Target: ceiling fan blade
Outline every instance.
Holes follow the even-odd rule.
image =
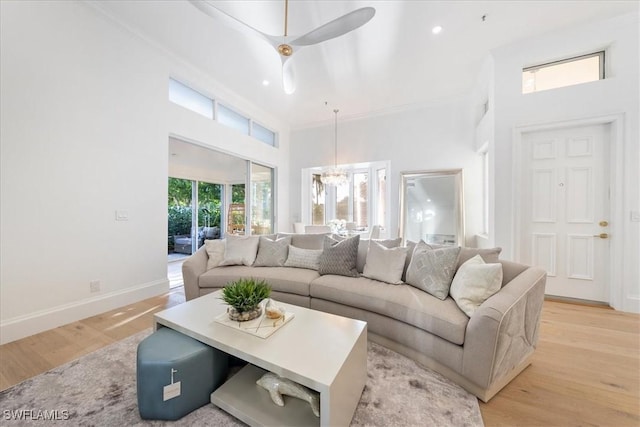
[[[375,16],[375,10],[373,7],[364,7],[351,12],[325,24],[290,42],[294,46],[307,46],[319,43],[338,37],[356,29],[368,22]]]
[[[295,71],[293,66],[293,62],[290,57],[282,57],[282,65],[283,83],[283,87],[286,94],[292,94],[296,91]]]
[[[219,21],[228,27],[233,29],[246,35],[256,36],[266,41],[271,45],[275,47],[277,46],[277,42],[276,37],[266,34],[250,26],[217,8],[207,1],[205,0],[188,0],[191,4],[207,15]]]

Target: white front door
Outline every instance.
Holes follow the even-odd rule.
[[[609,302],[609,208],[609,154],[610,134],[609,125],[605,124],[529,132],[522,135],[521,163],[520,226],[520,261],[545,268],[548,273],[546,294],[594,301]]]

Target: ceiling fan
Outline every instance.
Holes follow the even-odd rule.
[[[243,33],[259,37],[271,45],[279,53],[282,63],[283,83],[284,91],[288,94],[292,94],[296,88],[294,72],[291,59],[293,54],[304,47],[320,43],[343,35],[360,27],[373,18],[376,10],[372,7],[364,7],[353,11],[331,21],[301,36],[288,36],[288,0],[285,0],[284,36],[275,36],[264,33],[248,25],[217,8],[206,0],[189,0],[195,7],[211,17],[219,20],[229,27]]]

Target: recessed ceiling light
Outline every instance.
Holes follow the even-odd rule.
[[[262,83],[263,86],[269,86],[270,82],[267,80],[263,80]]]
[[[432,33],[435,34],[439,34],[442,30],[443,29],[442,27],[438,25],[438,26],[433,27],[432,29]]]

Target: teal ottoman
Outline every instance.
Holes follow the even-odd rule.
[[[226,380],[228,369],[228,355],[196,340],[169,328],[160,328],[140,342],[137,351],[137,393],[139,413],[142,419],[175,420],[210,402],[210,394]]]

